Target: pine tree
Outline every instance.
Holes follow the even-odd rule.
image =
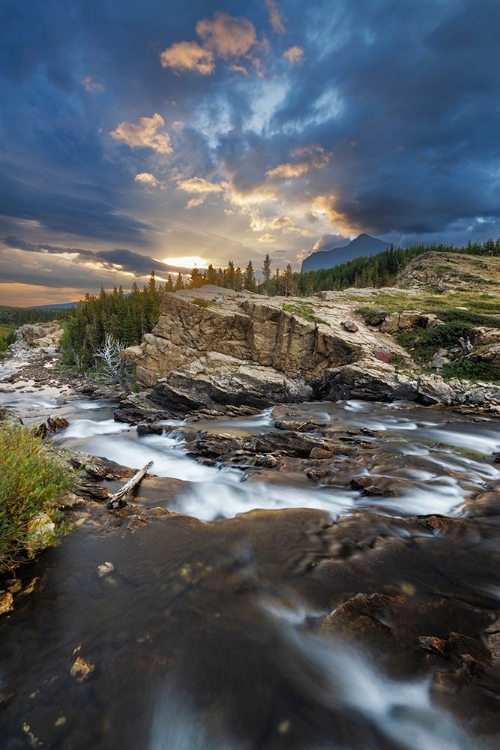
[[[235,271],[234,262],[230,260],[227,267],[225,274],[224,283],[225,288],[235,289]]]
[[[283,295],[288,296],[293,296],[296,292],[296,288],[293,277],[293,273],[292,268],[289,262],[286,267],[285,271],[282,276],[281,283],[281,287]]]
[[[264,294],[268,295],[270,294],[271,276],[271,263],[270,258],[268,252],[264,259],[262,267],[263,279],[263,284]]]
[[[256,288],[256,283],[254,271],[251,259],[246,266],[243,284],[244,288],[251,292],[255,292]]]
[[[204,283],[204,278],[202,274],[199,269],[195,266],[191,272],[189,283],[189,288],[192,289],[200,288]]]
[[[206,278],[207,283],[212,285],[216,285],[218,282],[217,273],[212,264],[209,264],[207,271]]]

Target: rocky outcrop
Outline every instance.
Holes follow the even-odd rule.
[[[164,295],[159,323],[152,333],[145,336],[141,346],[128,348],[123,355],[136,365],[136,377],[142,385],[153,388],[153,398],[170,408],[184,411],[218,403],[264,407],[277,402],[297,402],[319,397],[342,398],[353,396],[386,400],[397,397],[401,388],[412,387],[409,379],[396,374],[393,364],[378,361],[374,353],[381,347],[397,360],[411,362],[408,355],[392,338],[371,329],[357,316],[354,323],[352,305],[340,297],[332,300],[283,298],[241,294],[208,286]],[[358,375],[364,383],[357,382]]]
[[[414,289],[445,291],[455,291],[461,289],[469,290],[474,287],[494,295],[500,291],[500,258],[491,256],[477,256],[460,253],[439,252],[432,250],[417,257],[405,266],[398,276],[398,286]]]
[[[63,328],[56,322],[45,323],[27,324],[17,329],[15,334],[16,338],[16,342],[11,345],[11,350],[14,351],[29,347],[40,349],[56,348],[63,332]]]

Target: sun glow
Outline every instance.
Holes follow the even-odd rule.
[[[163,263],[173,266],[178,267],[189,269],[196,267],[200,269],[207,268],[208,265],[206,260],[199,256],[182,256],[180,257],[169,257],[163,259]]]

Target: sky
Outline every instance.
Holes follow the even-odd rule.
[[[298,271],[303,258],[315,250],[336,248],[364,232],[401,246],[438,242],[461,244],[500,236],[500,0],[92,0],[0,0],[0,304],[25,305],[77,300],[100,289],[144,284],[153,269],[160,280],[194,267],[253,264],[258,271],[267,252],[275,270],[289,263]]]

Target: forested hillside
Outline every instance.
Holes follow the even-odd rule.
[[[500,256],[500,239],[478,243],[470,243],[462,248],[444,245],[431,246],[419,245],[404,249],[389,248],[378,255],[356,259],[332,268],[304,273],[294,273],[289,263],[283,271],[272,269],[270,256],[266,255],[261,268],[258,281],[251,260],[243,271],[230,260],[226,268],[215,269],[210,265],[208,269],[193,268],[189,275],[178,274],[175,280],[169,275],[165,287],[157,286],[153,272],[148,283],[141,291],[134,283],[131,294],[125,294],[121,288],[108,292],[102,289],[99,296],[88,296],[75,310],[65,312],[69,315],[61,343],[63,365],[84,370],[95,365],[97,352],[103,347],[106,337],[124,347],[140,343],[144,334],[150,332],[158,321],[161,291],[174,291],[185,288],[196,289],[206,284],[213,284],[238,291],[245,290],[262,294],[289,296],[308,296],[323,290],[340,290],[350,287],[381,287],[394,285],[398,274],[415,258],[431,250],[441,253],[464,253],[469,255]]]
[[[69,311],[65,310],[56,311],[52,309],[43,309],[30,307],[24,308],[0,305],[0,353],[6,352],[10,344],[14,343],[15,339],[14,332],[17,328],[24,324],[50,321],[67,317]]]
[[[60,343],[61,353],[61,365],[68,367],[75,367],[82,372],[95,365],[97,352],[105,345],[106,340],[117,343],[121,348],[140,343],[143,335],[151,331],[158,321],[160,298],[163,287],[157,287],[153,272],[147,285],[140,291],[135,283],[130,294],[125,295],[121,287],[109,293],[102,289],[98,296],[86,295],[85,299],[71,314],[65,325],[65,329]]]

